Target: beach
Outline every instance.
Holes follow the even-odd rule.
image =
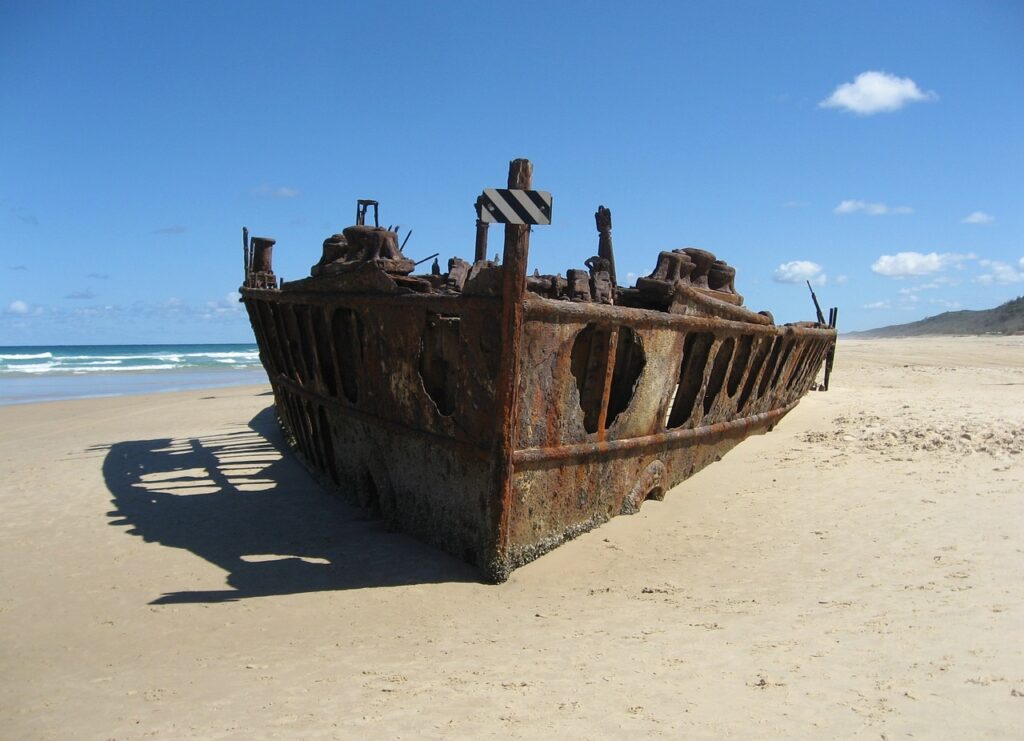
[[[390,532],[365,513],[325,494],[284,448],[267,385],[0,406],[0,476],[4,516],[0,525],[0,729],[4,738],[202,738],[623,737],[1014,738],[1024,720],[1024,336],[840,341],[830,391],[811,393],[769,434],[752,438],[635,515],[620,517],[520,569],[502,586],[485,585],[473,568],[407,536]]]

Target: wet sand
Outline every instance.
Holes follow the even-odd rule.
[[[841,341],[831,392],[811,394],[769,434],[752,439],[633,517],[620,517],[520,570],[504,586],[481,585],[474,570],[322,494],[302,468],[282,453],[265,386],[1,407],[0,412],[0,663],[0,733],[5,738],[477,737],[593,737],[631,734],[703,737],[1016,737],[1024,719],[1024,337]]]

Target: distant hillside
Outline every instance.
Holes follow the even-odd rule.
[[[966,310],[947,312],[918,321],[905,324],[893,325],[860,332],[850,332],[849,336],[868,337],[902,337],[926,335],[954,335],[1009,334],[1024,333],[1024,297],[1019,297],[993,309],[972,311]]]

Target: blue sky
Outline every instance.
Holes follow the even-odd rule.
[[[241,278],[240,228],[276,238],[275,268],[286,280],[306,276],[326,236],[352,223],[356,198],[379,198],[384,222],[413,229],[408,255],[473,256],[473,201],[484,187],[503,186],[510,158],[533,159],[536,186],[555,194],[553,225],[534,229],[529,263],[546,273],[580,266],[597,248],[592,214],[599,203],[612,208],[619,275],[650,273],[660,250],[699,245],[734,264],[747,305],[789,322],[814,316],[803,278],[812,278],[823,304],[839,306],[841,328],[849,330],[909,321],[953,308],[987,308],[1024,293],[1024,4],[1018,2],[782,3],[495,3],[443,2],[315,3],[193,2],[57,3],[0,1],[0,272],[0,344],[249,341],[249,326],[233,297]]]

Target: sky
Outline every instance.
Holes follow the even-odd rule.
[[[983,309],[1024,294],[1024,4],[1020,2],[433,2],[0,2],[0,345],[252,341],[251,331],[236,296],[242,278],[241,229],[276,238],[275,271],[286,280],[307,276],[325,237],[353,223],[356,198],[379,199],[383,224],[401,224],[408,256],[473,257],[474,201],[484,187],[505,187],[509,159],[525,156],[534,162],[534,187],[554,194],[553,224],[533,228],[529,266],[547,274],[580,267],[598,249],[593,214],[599,204],[611,208],[619,282],[650,274],[659,252],[691,245],[710,250],[737,268],[737,288],[752,310],[771,310],[779,323],[814,318],[805,280],[811,280],[824,307],[838,306],[841,331],[912,321],[952,309]],[[493,252],[500,248],[501,233],[492,227]]]

